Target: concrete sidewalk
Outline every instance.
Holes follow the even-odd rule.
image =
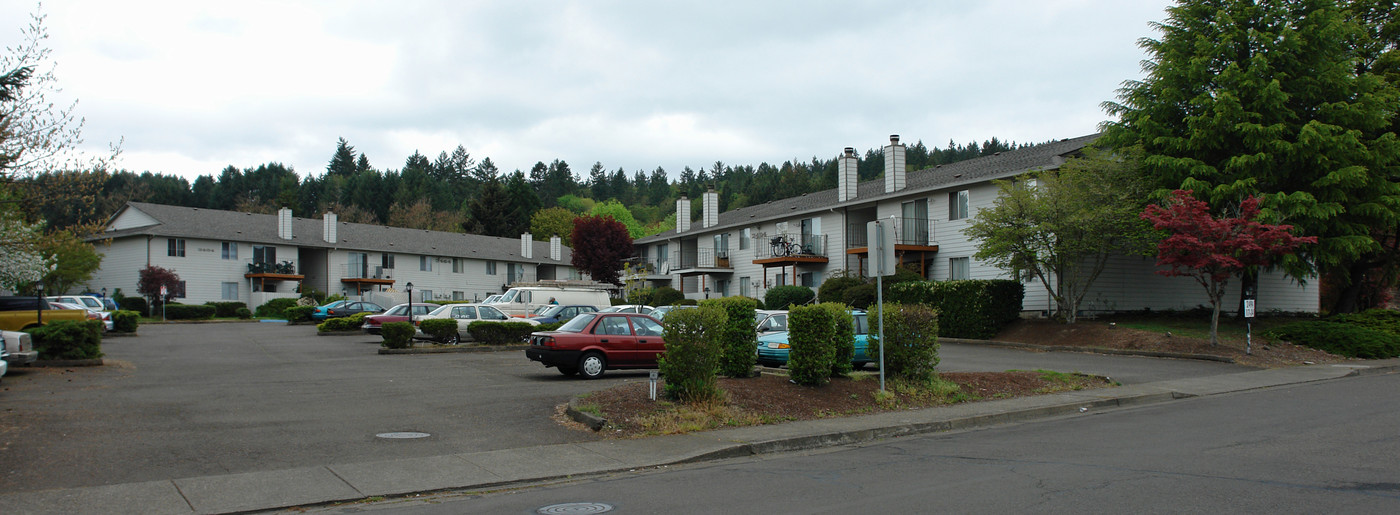
[[[632,469],[856,443],[895,436],[973,428],[1192,397],[1214,395],[1400,370],[1400,358],[1355,364],[1317,365],[1165,381],[1131,386],[972,403],[920,410],[719,430],[702,433],[626,440],[608,440],[409,459],[328,465],[314,467],[0,495],[0,513],[93,513],[174,514],[246,512],[453,489],[476,489]]]

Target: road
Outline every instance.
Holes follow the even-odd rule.
[[[316,336],[314,327],[261,323],[148,325],[141,328],[139,337],[105,339],[106,366],[62,369],[16,368],[0,387],[0,493],[101,485],[486,451],[595,440],[595,434],[567,429],[550,418],[556,407],[574,395],[631,381],[645,381],[648,371],[611,371],[598,382],[566,377],[525,359],[522,352],[388,356],[377,354],[378,336]],[[1103,374],[1128,384],[1171,378],[1225,374],[1245,369],[1221,363],[1065,353],[1041,353],[999,348],[946,345],[941,370],[1049,369]],[[388,440],[375,437],[385,432],[422,432],[432,435],[424,439]]]
[[[451,494],[314,510],[403,514],[534,513],[540,508],[572,502],[613,506],[612,513],[1036,513],[1051,512],[1133,513],[1232,512],[1263,513],[1400,513],[1400,396],[1400,373],[1344,379],[1018,424],[968,432],[906,438],[798,454],[774,455],[614,475],[569,483],[480,494]]]

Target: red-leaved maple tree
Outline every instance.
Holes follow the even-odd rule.
[[[1171,267],[1156,273],[1167,276],[1189,276],[1206,288],[1213,309],[1210,333],[1211,345],[1218,345],[1217,328],[1222,301],[1229,278],[1253,266],[1270,265],[1277,257],[1291,253],[1302,243],[1316,243],[1316,237],[1301,237],[1291,234],[1291,225],[1269,225],[1255,220],[1259,213],[1259,198],[1250,196],[1240,204],[1239,216],[1215,218],[1211,215],[1207,204],[1193,197],[1191,190],[1176,190],[1165,206],[1149,205],[1140,216],[1158,229],[1166,231],[1169,235],[1158,244],[1158,265]]]
[[[632,239],[629,235],[626,226],[609,215],[602,216],[580,216],[575,219],[571,235],[572,247],[572,256],[571,263],[576,269],[588,273],[595,281],[621,285],[620,273],[623,260],[632,255]]]

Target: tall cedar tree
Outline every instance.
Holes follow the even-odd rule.
[[[1139,44],[1152,55],[1144,64],[1146,79],[1126,82],[1116,102],[1105,102],[1105,109],[1119,120],[1104,124],[1106,142],[1117,147],[1143,145],[1147,175],[1159,178],[1158,195],[1177,189],[1195,190],[1218,211],[1249,195],[1259,196],[1270,219],[1280,215],[1298,226],[1303,234],[1316,235],[1319,243],[1281,263],[1292,276],[1304,279],[1319,271],[1352,293],[1340,298],[1332,311],[1345,312],[1360,308],[1350,287],[1387,262],[1394,265],[1395,248],[1383,245],[1374,234],[1379,227],[1388,235],[1400,222],[1400,143],[1394,131],[1398,96],[1395,76],[1367,63],[1396,61],[1394,13],[1384,8],[1385,16],[1353,16],[1353,9],[1379,3],[1374,0],[1181,0],[1167,11],[1168,18],[1155,26],[1162,34],[1160,39],[1143,39]]]
[[[1172,267],[1156,273],[1167,276],[1189,276],[1206,288],[1213,309],[1210,336],[1212,345],[1218,345],[1217,329],[1222,300],[1228,280],[1250,268],[1270,266],[1281,256],[1291,253],[1301,244],[1316,243],[1317,237],[1298,237],[1291,234],[1292,226],[1263,224],[1255,220],[1260,214],[1258,197],[1250,197],[1241,203],[1238,217],[1212,218],[1207,204],[1193,197],[1189,190],[1176,190],[1166,206],[1150,205],[1141,214],[1142,218],[1151,222],[1156,229],[1166,231],[1168,236],[1158,244],[1158,265]]]
[[[596,281],[618,285],[622,284],[619,273],[622,267],[622,261],[632,255],[632,240],[625,226],[611,217],[612,216],[582,216],[576,219],[571,236],[572,244],[572,264],[575,268],[588,274]]]

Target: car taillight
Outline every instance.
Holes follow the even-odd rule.
[[[101,318],[98,314],[92,312],[88,312],[87,315],[87,319],[92,320],[97,320]]]
[[[550,347],[555,347],[555,339],[552,337],[540,337],[538,340],[538,344],[543,346]]]

